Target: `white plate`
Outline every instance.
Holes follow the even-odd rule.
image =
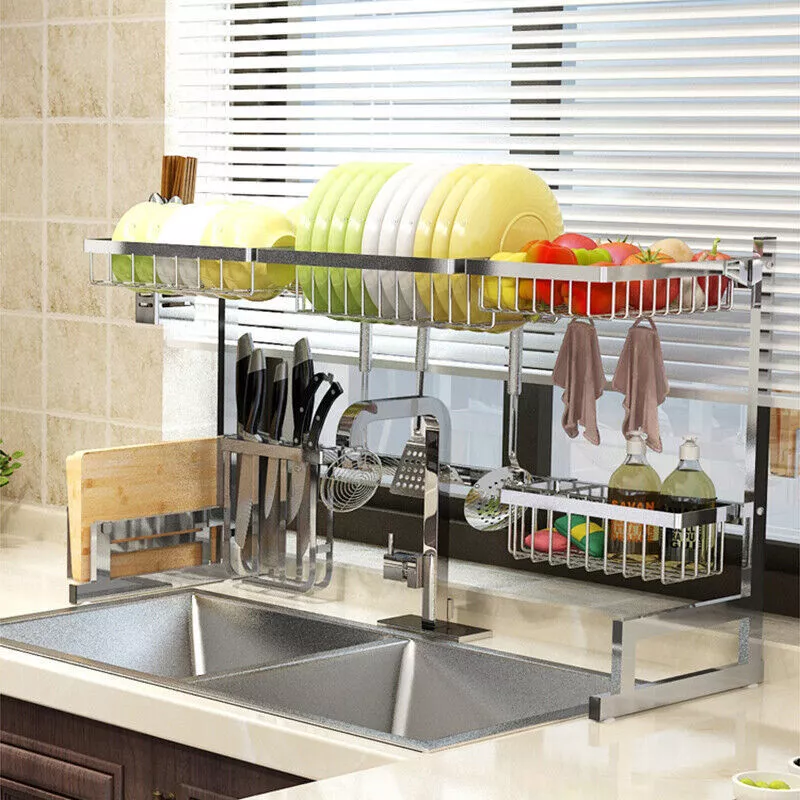
[[[202,237],[207,227],[216,214],[228,206],[228,201],[213,201],[205,204],[191,204],[179,207],[162,226],[158,238],[159,243],[190,245],[200,245]],[[178,259],[178,284],[188,287],[197,287],[199,278],[198,271],[198,261],[194,259]],[[171,285],[175,283],[175,259],[162,257],[156,259],[156,267],[159,281]]]
[[[415,167],[411,165],[400,170],[390,177],[377,194],[370,208],[363,230],[361,250],[362,254],[377,255],[383,218],[395,192],[404,180],[406,174]],[[364,286],[374,305],[378,307],[380,290],[380,273],[375,270],[364,270],[362,273]],[[393,304],[391,311],[383,307],[383,297],[380,301],[381,316],[386,317],[394,317],[394,309]]]
[[[397,238],[402,217],[408,202],[421,182],[429,175],[432,168],[431,164],[417,164],[404,171],[404,180],[397,186],[384,215],[379,236],[378,253],[382,255],[396,255]],[[401,319],[409,319],[412,315],[412,309],[408,302],[400,289],[397,272],[393,271],[380,272],[383,308],[391,311],[392,316],[396,316]]]
[[[453,169],[456,165],[448,165],[430,170],[428,174],[418,182],[406,204],[398,227],[395,251],[396,256],[412,257],[414,253],[414,244],[417,227],[422,210],[431,193],[441,179]],[[400,272],[397,279],[400,285],[400,294],[409,309],[409,317],[416,311],[417,319],[429,319],[430,315],[417,290],[416,282],[412,273]]]

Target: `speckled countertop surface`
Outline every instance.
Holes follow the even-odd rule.
[[[30,700],[241,759],[316,778],[317,782],[269,795],[270,800],[364,799],[375,798],[486,800],[517,798],[722,798],[731,799],[730,775],[747,768],[782,769],[800,750],[800,631],[796,620],[772,617],[765,620],[766,679],[764,684],[599,724],[581,717],[427,755],[88,669],[0,647],[0,691]],[[608,668],[610,616],[630,608],[658,607],[666,601],[594,587],[589,596],[577,582],[538,578],[511,571],[455,564],[450,572],[458,618],[491,626],[495,633],[486,646],[591,667]],[[227,582],[214,586],[214,590],[372,623],[385,609],[394,614],[417,610],[418,596],[400,585],[379,581],[379,553],[375,549],[339,547],[339,561],[348,563],[329,590],[311,598],[288,597]],[[0,536],[0,617],[66,606],[65,544],[51,535]],[[707,642],[699,638],[676,647],[676,642],[645,642],[639,654],[643,677],[667,674],[676,663],[687,668],[700,668],[728,647],[705,653]]]

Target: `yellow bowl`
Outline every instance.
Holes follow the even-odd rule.
[[[211,221],[202,236],[202,245],[227,247],[294,247],[295,237],[293,226],[289,219],[282,213],[266,206],[255,204],[238,204],[221,210]],[[226,289],[254,290],[253,294],[247,296],[243,299],[258,300],[268,300],[276,296],[296,278],[294,265],[257,263],[252,268],[249,262],[225,261],[223,265],[223,284]],[[219,262],[204,259],[201,263],[201,278],[206,285],[219,285]]]

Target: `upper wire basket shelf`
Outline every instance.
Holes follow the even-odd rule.
[[[572,479],[534,477],[531,483],[509,485],[501,491],[500,501],[509,506],[508,551],[516,559],[529,558],[533,563],[543,562],[575,568],[670,584],[719,574],[723,571],[725,536],[730,525],[741,525],[744,510],[741,504],[717,500],[712,507],[680,512],[616,505],[609,502],[608,486]]]
[[[622,320],[732,310],[735,287],[749,287],[760,274],[760,258],[731,259],[726,261],[618,266],[578,266],[509,262],[486,259],[436,259],[297,251],[278,248],[210,247],[113,241],[108,239],[86,239],[84,249],[90,256],[90,280],[94,285],[123,286],[135,291],[206,295],[234,299],[269,300],[283,293],[292,295],[298,313],[313,313],[356,321],[505,331],[526,322],[563,316]],[[95,255],[106,256],[105,270],[96,267]]]

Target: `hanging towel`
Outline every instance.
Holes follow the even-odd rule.
[[[567,328],[556,362],[553,373],[553,382],[564,389],[562,396],[564,407],[562,426],[570,438],[576,438],[579,432],[578,425],[584,425],[583,437],[596,446],[600,441],[596,415],[596,401],[603,393],[606,379],[603,370],[596,330],[592,321],[586,322],[574,318]]]
[[[637,320],[629,331],[621,353],[612,383],[612,388],[624,394],[623,406],[626,412],[622,426],[622,431],[626,439],[631,432],[641,428],[647,435],[647,446],[659,453],[662,449],[658,419],[658,407],[670,391],[665,371],[660,341],[655,324],[650,318]],[[643,322],[649,323],[649,327],[639,325]]]

